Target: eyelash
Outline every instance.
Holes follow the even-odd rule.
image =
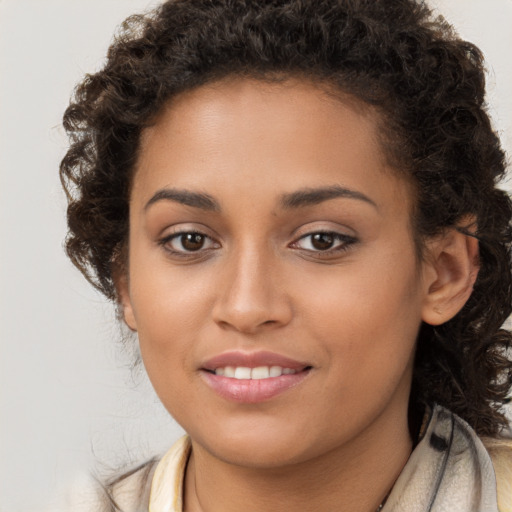
[[[204,255],[205,251],[210,251],[221,246],[209,236],[202,232],[197,230],[185,230],[183,231],[176,232],[165,237],[158,242],[163,249],[174,256],[185,258],[196,257],[200,255]],[[181,240],[181,244],[183,248],[184,237],[189,235],[202,237],[203,241],[209,240],[214,247],[205,248],[202,246],[195,250],[179,250],[172,248],[170,244],[175,240]]]
[[[318,231],[310,232],[300,237],[297,241],[292,243],[289,247],[296,247],[300,241],[310,238],[310,244],[311,246],[313,237],[318,235],[330,237],[332,238],[332,243],[336,245],[333,246],[324,250],[306,249],[301,249],[307,252],[312,253],[321,257],[322,255],[329,256],[347,251],[348,249],[358,241],[355,237],[348,235],[332,231],[324,231],[320,230]]]
[[[317,257],[328,257],[349,250],[358,240],[352,236],[332,231],[325,231],[319,230],[302,235],[296,241],[291,243],[288,247],[304,251],[306,253],[313,254]],[[158,243],[163,249],[172,255],[177,257],[186,258],[197,257],[201,255],[204,256],[206,252],[219,248],[220,244],[204,233],[197,230],[187,230],[174,233],[161,239]],[[211,246],[204,248],[203,245],[196,250],[179,250],[173,248],[169,245],[175,240],[180,240],[183,248],[184,237],[189,235],[202,237],[203,242],[209,240]],[[331,237],[334,247],[324,249],[326,250],[301,248],[299,246],[300,242],[309,238],[311,246],[312,237],[320,235]]]

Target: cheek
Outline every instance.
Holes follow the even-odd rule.
[[[163,279],[153,280],[148,276],[133,297],[138,325],[138,333],[139,345],[143,363],[149,378],[160,400],[172,415],[176,412],[187,408],[187,396],[191,389],[193,363],[197,359],[194,354],[195,344],[200,326],[197,320],[202,317],[201,304],[194,290],[187,287],[183,289],[175,283],[166,283]]]
[[[382,373],[403,371],[411,357],[421,320],[421,297],[418,274],[414,255],[398,258],[393,251],[379,253],[380,258],[372,258],[350,266],[329,269],[324,275],[306,276],[301,280],[301,288],[296,295],[303,298],[302,310],[304,314],[303,327],[310,332],[310,336],[320,338],[329,358],[337,364],[342,372],[359,373],[371,379]]]
[[[197,279],[197,271],[183,267],[177,271],[160,255],[153,257],[151,252],[142,253],[138,247],[134,247],[130,256],[130,299],[136,323],[142,357],[150,378],[158,392],[160,386],[156,382],[175,379],[187,368],[194,357],[195,342],[203,323],[208,316],[208,307],[204,299],[209,281],[203,278]]]
[[[130,250],[130,295],[139,333],[157,331],[162,328],[169,329],[179,328],[185,332],[192,330],[197,327],[197,318],[203,313],[204,303],[202,299],[209,286],[208,268],[185,264],[177,265],[166,258],[162,249],[152,246],[150,242],[144,240],[144,235],[138,234],[138,243],[134,243]]]
[[[153,284],[148,278],[133,296],[134,310],[138,328],[139,338],[142,350],[158,352],[159,356],[165,357],[180,349],[181,345],[192,347],[188,342],[193,339],[201,327],[202,322],[206,315],[206,308],[201,290],[190,286],[182,286],[175,280],[169,282],[168,287],[160,278]]]
[[[346,267],[328,268],[324,271],[309,275],[305,273],[301,276],[299,289],[295,293],[306,306],[304,310],[313,312],[312,318],[322,318],[325,325],[337,325],[342,333],[344,329],[339,325],[355,325],[363,332],[373,328],[384,327],[389,324],[399,323],[417,322],[420,317],[421,303],[418,278],[415,265],[407,262],[395,262],[391,254],[388,258],[378,258],[374,260],[358,262]]]

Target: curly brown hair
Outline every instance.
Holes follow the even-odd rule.
[[[270,80],[294,76],[328,84],[376,107],[384,122],[383,149],[398,172],[405,173],[416,186],[415,231],[420,254],[425,239],[453,226],[459,229],[463,219],[476,218],[477,228],[466,234],[478,237],[480,249],[480,271],[470,299],[456,317],[441,326],[421,325],[411,395],[415,403],[440,403],[461,416],[481,435],[494,435],[507,424],[502,409],[512,384],[512,363],[508,358],[512,335],[501,326],[512,310],[511,241],[512,204],[507,194],[495,186],[506,172],[505,158],[484,106],[485,82],[482,54],[473,44],[460,40],[443,18],[435,18],[424,2],[405,0],[169,0],[149,14],[128,18],[109,50],[103,70],[87,76],[77,88],[63,119],[72,144],[61,163],[60,175],[69,200],[67,254],[88,280],[109,298],[116,301],[113,273],[125,248],[128,232],[129,195],[142,130],[151,124],[165,103],[178,93],[230,75]]]

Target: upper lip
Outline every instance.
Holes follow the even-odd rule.
[[[310,366],[308,363],[301,362],[279,354],[267,351],[250,352],[250,353],[238,351],[228,351],[213,357],[204,362],[201,366],[202,369],[211,371],[228,366],[237,367],[246,367],[253,368],[263,366],[279,366],[285,368],[289,368],[298,371]]]

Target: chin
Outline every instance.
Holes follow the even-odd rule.
[[[190,432],[192,441],[216,458],[226,463],[253,469],[272,469],[301,463],[311,459],[323,452],[322,435],[317,439],[307,435],[307,430],[304,425],[292,424],[291,420],[284,424],[278,425],[274,421],[266,424],[248,422],[244,425],[239,425],[235,428],[227,428],[223,427],[210,430],[207,434]],[[327,452],[329,447],[325,447]]]

